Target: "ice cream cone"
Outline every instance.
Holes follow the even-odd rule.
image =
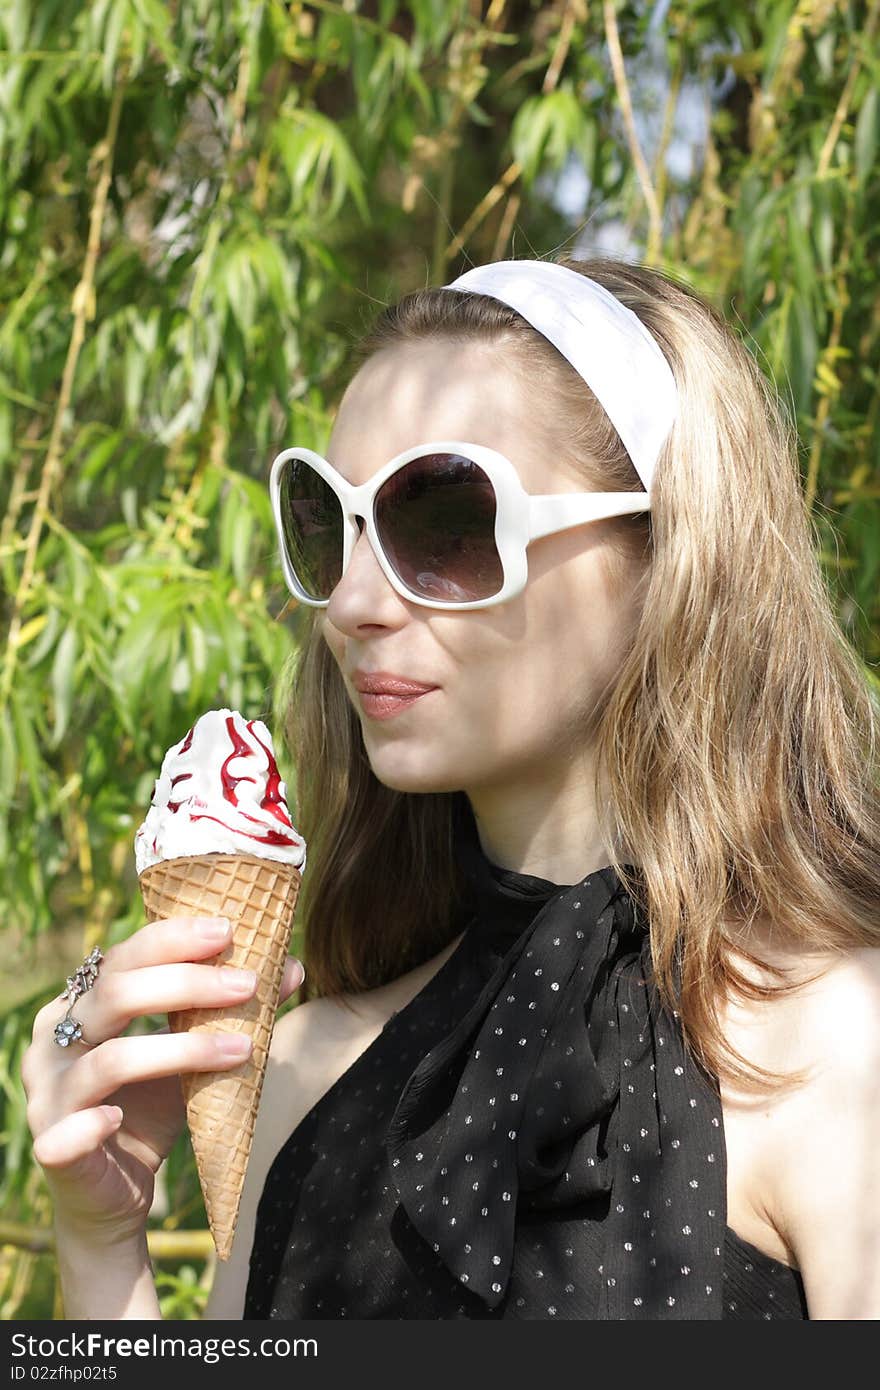
[[[252,1038],[253,1052],[240,1066],[222,1071],[186,1073],[181,1076],[189,1127],[210,1227],[219,1259],[229,1259],[278,1002],[301,877],[300,869],[290,864],[248,854],[213,853],[165,859],[143,870],[139,881],[148,921],[180,915],[227,916],[233,923],[233,942],[213,959],[216,964],[256,970],[258,981],[256,993],[244,1003],[220,1008],[185,1010],[168,1015],[174,1032],[191,1030],[244,1032]]]

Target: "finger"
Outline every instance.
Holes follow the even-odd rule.
[[[66,1169],[71,1177],[86,1177],[85,1166],[94,1161],[96,1152],[121,1125],[123,1113],[119,1106],[102,1105],[68,1114],[42,1132],[33,1144],[33,1155],[42,1168],[49,1170]]]
[[[294,957],[288,957],[285,963],[282,978],[279,999],[279,1004],[289,998],[301,985],[305,977],[305,970],[301,961]]]
[[[257,990],[257,972],[216,964],[175,963],[114,972],[103,980],[77,1004],[75,1015],[82,1026],[84,1041],[94,1046],[120,1034],[134,1018],[157,1013],[165,1014],[185,1009],[227,1007],[251,998]]]
[[[232,938],[232,924],[227,918],[212,918],[174,917],[147,924],[125,940],[108,948],[103,957],[93,988],[113,973],[163,963],[205,959],[230,946]],[[47,1032],[51,1034],[59,1017],[58,1006],[67,1004],[63,990],[39,1010],[34,1019],[33,1036],[35,1040]],[[89,998],[91,989],[79,998]]]
[[[135,969],[150,965],[191,960],[200,960],[217,953],[232,941],[232,925],[228,918],[176,916],[147,923],[127,938],[109,948],[101,967],[102,971]]]
[[[74,1004],[73,1019],[82,1027],[82,1042],[92,1047],[122,1032],[134,1018],[147,1014],[166,1013],[191,1008],[219,1008],[249,999],[256,992],[257,973],[216,964],[177,963],[127,970],[116,970],[103,976]],[[54,1001],[56,1014],[42,1017],[34,1029],[35,1043],[54,1044],[54,1029],[61,1016],[57,1014],[58,1001]]]
[[[175,1074],[217,1070],[230,1071],[247,1060],[253,1047],[248,1034],[233,1031],[229,1026],[218,1025],[217,1030],[195,1029],[181,1033],[164,1033],[127,1037],[113,1037],[79,1056],[66,1072],[64,1078],[64,1102],[70,1110],[80,1110],[98,1104],[123,1085]]]

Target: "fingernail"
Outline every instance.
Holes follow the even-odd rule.
[[[251,970],[242,970],[230,968],[224,968],[224,974],[228,988],[232,991],[248,994],[252,992],[256,983],[256,973]]]
[[[228,934],[231,928],[231,923],[228,918],[204,918],[197,919],[196,930],[198,934],[202,939],[210,941],[219,941],[224,939]]]
[[[251,1051],[251,1039],[247,1034],[235,1033],[225,1033],[217,1036],[216,1045],[218,1054],[224,1058],[243,1058]]]

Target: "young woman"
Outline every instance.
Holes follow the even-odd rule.
[[[406,298],[380,315],[340,405],[325,457],[294,447],[275,460],[271,485],[287,581],[309,620],[291,682],[289,735],[309,864],[302,891],[308,988],[276,1028],[232,1258],[217,1269],[208,1318],[871,1318],[880,1316],[880,889],[877,703],[833,616],[800,490],[795,433],[749,353],[702,297],[657,271],[601,260],[497,263]],[[23,1071],[35,1148],[53,1196],[67,1317],[159,1317],[144,1233],[156,1170],[183,1124],[176,1075],[221,1064],[208,1037],[120,1036],[133,1016],[232,999],[233,975],[205,964],[224,942],[177,920],[151,923],[108,952],[98,980],[76,1005],[87,1044],[56,1049],[57,1000],[39,1014]],[[285,997],[302,978],[291,963]]]

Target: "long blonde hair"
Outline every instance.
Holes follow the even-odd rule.
[[[618,519],[618,566],[638,566],[640,611],[629,648],[594,728],[598,782],[604,771],[606,796],[596,798],[605,844],[625,844],[635,873],[611,859],[648,920],[656,984],[667,1007],[678,1009],[685,1039],[704,1067],[749,1088],[781,1079],[747,1062],[724,1038],[717,1006],[726,994],[764,998],[786,984],[758,984],[732,957],[767,963],[750,945],[753,924],[768,920],[774,940],[805,954],[880,945],[880,784],[877,753],[878,703],[837,621],[817,556],[818,538],[801,490],[796,431],[776,392],[722,316],[690,287],[659,271],[606,258],[559,262],[603,284],[642,319],[667,356],[679,387],[681,411],[656,469],[651,512]],[[438,952],[465,926],[451,829],[455,793],[413,795],[387,788],[371,773],[355,712],[321,632],[323,610],[309,610],[303,642],[284,675],[285,736],[297,770],[297,814],[310,851],[301,897],[307,980],[300,997],[360,991],[390,981]],[[582,465],[586,488],[638,491],[642,485],[614,428],[582,378],[518,313],[493,299],[425,288],[384,309],[355,352],[362,362],[383,347],[439,337],[493,342],[519,377],[530,400],[550,403],[559,438]]]

